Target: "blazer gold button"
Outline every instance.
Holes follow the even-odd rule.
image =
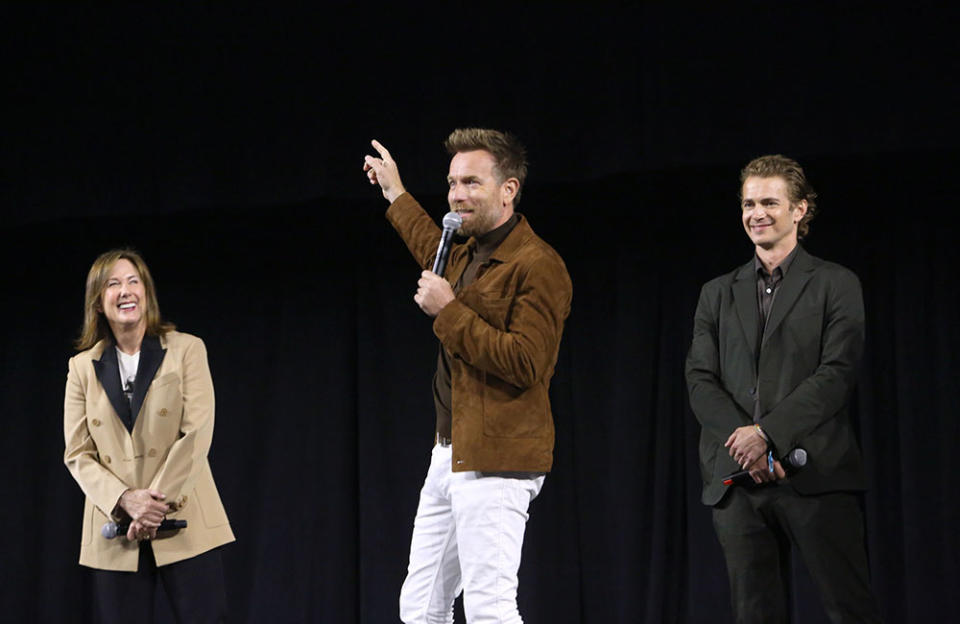
[[[157,453],[156,449],[152,448],[150,450],[149,448],[148,455],[150,457],[154,457],[158,454]]]
[[[111,462],[112,461],[110,456],[104,456],[104,461],[106,464],[110,464]]]
[[[164,417],[168,415],[168,410],[165,408],[161,408],[159,411],[159,416]]]
[[[93,426],[97,426],[97,427],[101,425],[101,421],[98,419],[94,418],[91,422]]]

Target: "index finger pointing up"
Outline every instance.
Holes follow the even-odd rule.
[[[389,151],[378,141],[374,139],[371,142],[372,146],[377,150],[381,157],[385,160],[391,158]]]

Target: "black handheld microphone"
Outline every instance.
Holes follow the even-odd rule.
[[[446,266],[452,244],[453,234],[462,224],[462,218],[457,212],[448,212],[443,219],[443,229],[432,272],[442,277]]]
[[[794,448],[787,456],[780,459],[781,466],[788,472],[796,471],[803,467],[807,462],[807,452],[802,448]],[[750,474],[749,470],[743,470],[725,476],[722,481],[725,486],[736,485],[751,485],[755,484]]]
[[[101,535],[107,539],[113,539],[119,535],[124,535],[128,532],[130,523],[126,522],[122,523],[108,522],[101,527]],[[161,531],[169,531],[183,529],[187,527],[187,520],[180,520],[164,519],[156,530]]]

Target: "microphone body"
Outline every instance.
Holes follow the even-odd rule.
[[[101,529],[101,536],[107,539],[113,539],[118,536],[122,536],[126,534],[129,529],[130,522],[119,523],[113,522],[107,522]],[[159,531],[171,531],[187,528],[187,520],[164,519],[157,529]]]
[[[802,448],[794,448],[787,456],[780,459],[781,465],[787,473],[794,472],[802,468],[807,462],[807,452]],[[755,484],[748,470],[742,470],[723,477],[723,484],[727,486],[734,485],[751,485]]]
[[[443,230],[432,270],[432,272],[442,277],[446,267],[452,245],[453,236],[455,232],[462,224],[462,219],[460,215],[454,212],[448,212],[443,219]]]

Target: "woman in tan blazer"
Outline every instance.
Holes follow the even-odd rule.
[[[79,563],[93,568],[100,617],[107,622],[151,621],[156,583],[161,581],[178,621],[221,622],[227,614],[220,546],[234,539],[207,460],[214,425],[214,392],[204,344],[199,338],[175,331],[173,325],[162,322],[152,278],[141,256],[130,250],[112,250],[96,258],[89,272],[86,284],[84,327],[76,346],[81,352],[69,360],[64,412],[65,464],[86,495]],[[127,529],[113,540],[101,535],[101,528],[111,522]],[[163,520],[186,520],[186,529],[163,530]]]

